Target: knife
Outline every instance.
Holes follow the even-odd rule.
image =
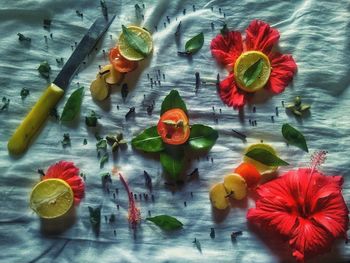
[[[92,50],[111,24],[115,17],[115,14],[109,21],[104,17],[97,18],[80,42],[53,82],[47,88],[33,107],[16,130],[8,142],[8,150],[10,154],[18,155],[25,152],[33,138],[37,133],[51,112],[63,95],[65,90],[68,88],[70,81],[83,60]]]

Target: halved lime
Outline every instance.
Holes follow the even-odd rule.
[[[121,34],[118,41],[118,46],[120,54],[126,59],[132,61],[139,61],[145,58],[145,56],[136,50],[132,48],[126,39],[123,33],[121,33]],[[137,26],[128,26],[127,28],[138,35],[140,37],[147,43],[148,47],[148,51],[151,52],[153,48],[153,42],[151,34],[149,32],[142,28]]]
[[[268,81],[270,76],[271,71],[271,67],[270,62],[268,58],[264,53],[257,51],[248,51],[241,54],[236,61],[234,67],[234,73],[236,82],[239,87],[243,90],[247,92],[254,92],[264,87]],[[257,62],[260,60],[264,63],[262,63],[262,68],[260,73],[257,77],[254,82],[249,85],[245,85],[244,76],[245,72]]]
[[[69,211],[73,204],[74,198],[73,192],[70,185],[63,180],[54,178],[44,180],[35,185],[31,193],[30,198],[30,206],[40,217],[50,219],[57,218],[64,215]]]
[[[257,161],[247,156],[244,154],[254,149],[263,149],[277,156],[278,156],[274,148],[271,146],[267,144],[263,143],[256,143],[258,144],[253,144],[248,147],[244,150],[244,153],[243,162],[245,162],[253,164],[261,174],[265,174],[275,172],[278,168],[278,166],[268,166]]]

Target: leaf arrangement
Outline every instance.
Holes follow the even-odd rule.
[[[215,143],[218,137],[218,132],[211,127],[199,124],[194,124],[190,126],[190,137],[186,142],[180,145],[170,145],[164,142],[162,138],[158,133],[157,126],[153,126],[144,130],[144,131],[135,137],[131,142],[133,147],[138,150],[151,153],[159,153],[160,157],[160,161],[164,169],[174,180],[178,180],[185,166],[185,154],[190,150],[197,152],[209,151]],[[161,115],[167,111],[173,109],[180,109],[187,114],[187,108],[185,103],[179,94],[177,90],[172,90],[165,98],[161,106]]]

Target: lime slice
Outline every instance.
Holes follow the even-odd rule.
[[[42,181],[35,185],[31,193],[30,198],[30,206],[40,217],[45,218],[51,219],[59,217],[65,214],[69,211],[73,204],[74,197],[73,192],[70,186],[64,180],[53,178],[55,179],[47,179]]]
[[[143,55],[131,47],[127,41],[123,33],[121,33],[121,34],[118,41],[118,46],[120,54],[126,59],[130,61],[139,61],[144,59],[144,55]],[[149,49],[150,53],[153,48],[153,42],[151,34],[147,31],[140,27],[136,26],[129,26],[128,29],[134,32],[146,42],[148,46],[148,51]]]
[[[241,54],[236,61],[234,67],[234,73],[236,82],[241,89],[248,92],[254,92],[264,87],[268,81],[270,76],[271,71],[271,67],[270,62],[268,58],[264,53],[257,51],[248,51]],[[260,59],[263,63],[262,69],[260,73],[252,84],[247,86],[244,81],[244,73]]]
[[[277,166],[271,167],[273,166],[268,166],[257,161],[247,156],[244,154],[254,149],[263,149],[277,156],[278,156],[274,148],[271,146],[267,144],[261,143],[256,143],[258,144],[253,144],[246,148],[244,152],[243,162],[245,162],[253,164],[261,174],[266,174],[275,172],[278,168]]]

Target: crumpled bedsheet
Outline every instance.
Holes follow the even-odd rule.
[[[290,167],[281,169],[281,173],[287,169],[308,166],[310,155],[294,147],[287,147],[280,133],[281,124],[288,122],[302,131],[307,139],[310,151],[328,150],[328,158],[321,170],[330,175],[343,175],[345,179],[343,194],[348,205],[350,194],[350,160],[348,156],[350,145],[350,66],[350,1],[301,0],[289,1],[266,0],[262,1],[204,1],[142,1],[106,0],[109,14],[116,14],[115,20],[95,50],[86,59],[73,79],[65,97],[57,107],[60,113],[69,95],[79,86],[85,86],[86,90],[79,120],[73,125],[64,125],[50,118],[27,152],[20,158],[10,157],[7,151],[7,140],[48,84],[38,73],[37,66],[46,59],[52,67],[51,82],[62,66],[56,63],[56,58],[67,60],[72,51],[95,19],[102,14],[99,1],[37,0],[2,1],[0,8],[0,76],[1,97],[8,97],[11,101],[8,109],[0,113],[0,262],[168,262],[294,262],[287,244],[279,239],[269,237],[251,229],[246,220],[247,209],[255,205],[250,197],[245,204],[232,208],[225,216],[213,214],[208,196],[208,189],[241,162],[243,149],[251,143],[262,141],[274,145],[281,157],[290,163]],[[279,50],[292,54],[298,65],[298,72],[292,84],[281,95],[257,99],[246,107],[243,114],[225,106],[217,95],[215,85],[203,84],[195,90],[195,72],[199,72],[202,80],[215,80],[217,73],[223,78],[228,73],[213,60],[209,47],[211,39],[218,33],[224,21],[234,30],[244,31],[252,19],[264,20],[280,31]],[[208,155],[190,161],[186,174],[198,167],[199,177],[175,191],[165,185],[159,160],[135,151],[130,146],[117,154],[101,169],[97,158],[95,132],[103,136],[120,130],[129,141],[142,130],[157,123],[161,102],[171,89],[177,89],[186,101],[192,123],[201,123],[212,126],[219,131],[219,139]],[[37,169],[44,169],[60,160],[74,161],[86,176],[86,196],[78,208],[75,224],[65,232],[54,236],[45,235],[40,230],[40,220],[28,206],[30,191],[40,178]],[[88,89],[98,70],[98,66],[109,62],[103,52],[115,45],[122,25],[140,24],[153,32],[154,54],[124,79],[130,90],[124,103],[118,86],[114,88],[109,100],[98,104],[93,101]],[[143,175],[144,169],[152,176],[154,201],[137,200],[141,210],[143,220],[149,215],[168,214],[176,217],[184,223],[183,230],[166,233],[144,220],[134,234],[127,221],[127,196],[118,178],[113,175],[110,194],[102,189],[100,173],[111,171],[114,166],[122,171],[134,193],[146,193]],[[350,260],[350,247],[340,239],[330,252],[309,262],[346,262]],[[299,94],[304,101],[311,104],[311,114],[301,120],[285,112],[281,103],[291,101]],[[201,32],[205,33],[204,47],[191,58],[179,57],[176,52],[183,50],[186,40]],[[102,205],[101,232],[96,238],[89,221],[88,206],[96,207]],[[97,129],[86,128],[84,118],[92,110],[102,116]],[[63,148],[60,142],[64,133],[70,133],[71,147]],[[17,32],[32,38],[30,46],[19,42]],[[247,135],[247,143],[234,136],[232,128]],[[23,101],[19,95],[23,87],[30,89],[30,95]],[[131,106],[136,108],[135,116],[126,120],[125,115]],[[231,241],[231,231],[243,231],[236,241]],[[52,20],[50,29],[43,29],[43,21],[46,17]],[[147,115],[146,107],[154,101],[155,107],[152,115]],[[144,18],[135,14],[135,4],[139,4]],[[176,40],[174,34],[181,20],[180,38]],[[192,242],[195,238],[201,242],[201,253]],[[113,224],[106,221],[113,212],[117,217]],[[215,229],[215,240],[210,237],[211,227]],[[248,120],[257,120],[257,126],[251,126]],[[114,188],[119,188],[119,193],[113,197]],[[157,81],[152,86],[149,78]],[[83,18],[77,15],[77,11],[83,13]],[[86,137],[88,144],[82,145]]]

